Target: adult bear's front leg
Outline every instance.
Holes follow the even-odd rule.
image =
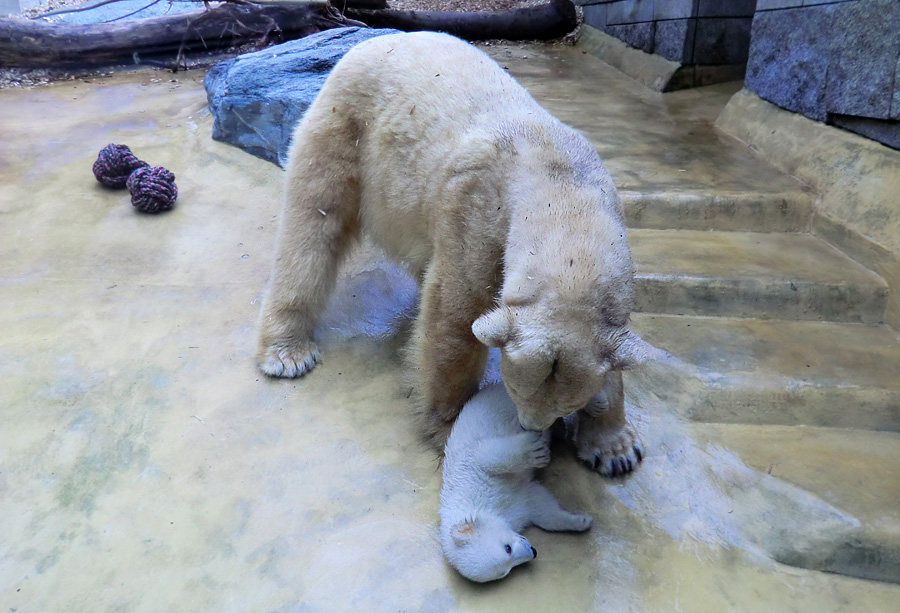
[[[279,228],[275,266],[261,310],[257,356],[260,369],[268,375],[278,377],[299,377],[312,370],[320,359],[317,347],[313,340],[313,331],[333,289],[338,268],[349,246],[358,235],[359,201],[359,183],[356,174],[357,163],[355,149],[346,143],[346,129],[340,117],[331,113],[329,103],[323,117],[322,104],[316,102],[298,129],[290,156],[284,204]]]
[[[257,360],[261,370],[268,375],[276,377],[299,377],[312,370],[320,359],[317,347],[313,340],[313,331],[334,286],[337,269],[352,235],[332,206],[331,219],[319,212],[317,206],[322,200],[311,202],[288,202],[283,216],[275,268],[263,305],[260,318]]]
[[[645,452],[639,437],[629,423],[625,412],[624,389],[621,370],[614,370],[607,373],[604,389],[590,401],[587,406],[566,419],[568,434],[575,445],[577,456],[589,466],[604,476],[611,477],[622,476],[633,471],[642,460]]]

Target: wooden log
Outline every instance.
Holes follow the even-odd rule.
[[[210,9],[200,9],[160,17],[89,25],[48,23],[21,19],[0,19],[0,67],[19,67],[23,68],[89,66],[123,63],[133,64],[156,63],[161,56],[171,59],[192,51],[201,52],[224,48],[252,41],[279,42],[301,37],[330,28],[364,24],[345,17],[325,0],[313,0],[303,2],[260,5],[247,2],[226,4]]]
[[[428,30],[445,32],[470,41],[492,39],[526,40],[559,38],[572,31],[577,25],[576,10],[571,0],[551,0],[549,4],[497,11],[457,12],[453,11],[371,10],[347,9],[347,15],[363,22],[372,27],[396,29],[406,31]]]

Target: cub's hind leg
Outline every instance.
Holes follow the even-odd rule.
[[[257,359],[262,372],[274,377],[299,377],[313,369],[320,358],[313,336],[313,331],[333,289],[339,265],[348,248],[358,235],[359,187],[357,152],[354,143],[357,137],[349,122],[333,115],[331,104],[313,104],[297,130],[289,160],[284,201],[278,234],[275,263],[260,315]]]
[[[555,496],[540,483],[533,481],[528,486],[527,499],[529,507],[529,518],[531,523],[546,531],[563,531],[582,532],[587,530],[592,526],[593,520],[589,514],[581,512],[571,512],[561,507]]]

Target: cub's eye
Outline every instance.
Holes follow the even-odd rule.
[[[512,550],[511,545],[507,544],[506,544],[504,548],[506,553],[509,555],[511,555]]]

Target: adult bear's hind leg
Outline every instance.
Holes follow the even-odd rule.
[[[320,358],[313,336],[313,331],[333,289],[338,267],[349,246],[358,235],[359,184],[353,132],[341,129],[335,117],[321,117],[318,124],[312,107],[296,134],[290,157],[284,203],[277,241],[275,265],[260,315],[257,359],[261,370],[268,375],[278,377],[300,377],[314,368]]]
[[[453,269],[442,271],[439,266],[433,266],[426,272],[420,291],[420,307],[408,357],[408,368],[415,400],[425,433],[436,447],[442,451],[454,422],[466,401],[477,392],[486,365],[488,349],[473,335],[471,323],[491,305],[490,300],[470,291],[470,286],[479,286],[470,279],[461,279],[453,275]]]

